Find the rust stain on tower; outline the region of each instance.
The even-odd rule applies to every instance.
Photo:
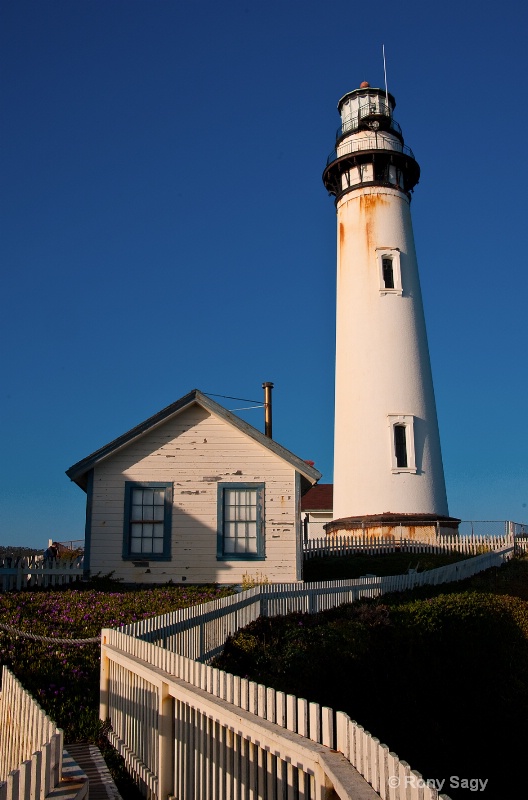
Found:
[[[375,245],[376,237],[375,222],[377,209],[388,204],[384,197],[377,194],[367,194],[359,196],[359,212],[363,220],[367,250],[372,250]]]
[[[381,206],[387,206],[387,201],[379,195],[371,194],[359,196],[359,212],[363,220],[362,225],[364,229],[367,249],[371,251],[375,238],[375,226],[376,210]]]

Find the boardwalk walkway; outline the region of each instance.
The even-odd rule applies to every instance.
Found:
[[[111,776],[107,766],[99,750],[95,745],[91,745],[87,743],[81,743],[79,744],[65,745],[65,749],[87,775],[89,779],[89,800],[122,800]]]

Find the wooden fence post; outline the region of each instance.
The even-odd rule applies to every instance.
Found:
[[[106,653],[106,647],[108,636],[108,630],[104,628],[101,632],[101,654],[100,677],[100,700],[99,717],[103,722],[109,718],[109,700],[110,678],[110,661]]]
[[[169,692],[169,688],[168,684],[162,682],[159,692],[158,723],[158,800],[166,800],[173,791],[174,762],[173,764],[174,742],[173,719],[173,700]]]

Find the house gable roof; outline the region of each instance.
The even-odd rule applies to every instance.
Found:
[[[110,457],[119,450],[128,446],[153,429],[180,413],[193,404],[197,404],[239,430],[244,434],[268,449],[280,458],[287,462],[307,480],[309,486],[315,483],[322,477],[320,472],[282,446],[253,427],[195,388],[186,395],[133,428],[72,466],[66,472],[69,478],[86,491],[88,474],[96,465]]]

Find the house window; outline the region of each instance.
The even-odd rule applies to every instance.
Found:
[[[391,469],[393,473],[406,472],[416,473],[415,448],[414,419],[414,415],[398,414],[392,414],[388,416],[390,431],[391,463]]]
[[[225,560],[255,560],[264,559],[264,484],[251,483],[249,484],[233,483],[218,484],[218,529],[217,558]]]
[[[376,249],[376,254],[378,263],[379,283],[379,290],[381,295],[390,294],[395,294],[402,295],[402,281],[400,257],[400,252],[399,248],[380,247]]]
[[[138,559],[161,560],[170,558],[172,497],[172,483],[143,483],[125,482],[125,504],[123,557],[129,559],[140,558]]]
[[[394,289],[394,280],[393,263],[392,258],[388,257],[384,257],[382,260],[382,266],[384,287],[387,289]]]

